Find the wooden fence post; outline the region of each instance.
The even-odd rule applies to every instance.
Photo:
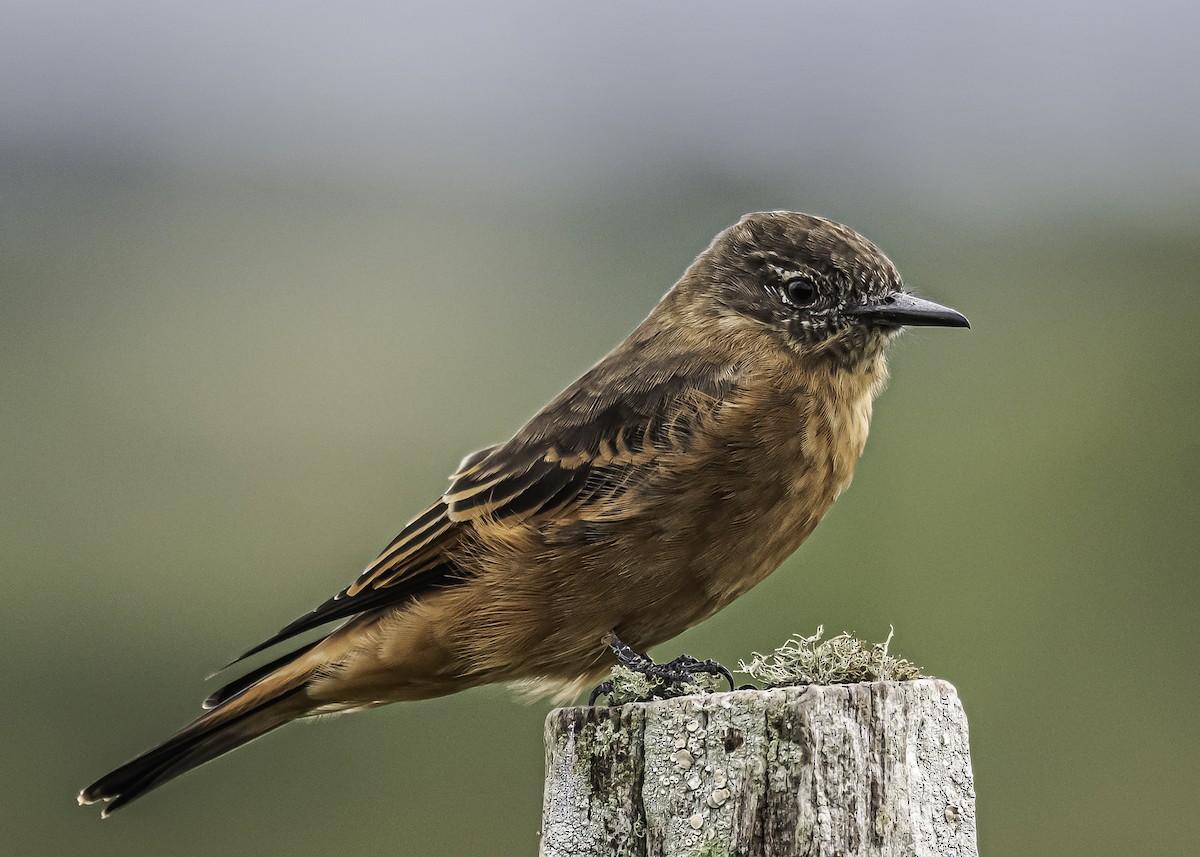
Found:
[[[954,686],[937,678],[710,694],[613,707],[555,709],[547,718],[545,730],[547,766],[541,847],[542,857],[685,857],[811,855],[850,857],[977,857],[974,792],[966,720]]]

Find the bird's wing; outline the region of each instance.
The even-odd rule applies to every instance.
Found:
[[[593,520],[620,506],[612,502],[650,470],[646,465],[658,456],[688,449],[698,419],[711,412],[735,384],[729,375],[697,368],[690,371],[663,371],[619,377],[602,384],[588,383],[591,372],[548,405],[509,441],[466,456],[444,496],[411,521],[351,585],[243,655],[239,661],[295,635],[340,618],[402,602],[436,587],[452,585],[464,578],[447,551],[462,536],[462,526],[471,522],[535,522],[586,505]]]
[[[588,507],[588,517],[602,517],[613,501],[652,470],[648,466],[658,457],[688,450],[698,421],[726,394],[728,384],[706,375],[702,379],[673,376],[635,388],[566,394],[548,406],[510,441],[459,470],[442,500],[447,503],[450,520],[536,521]]]

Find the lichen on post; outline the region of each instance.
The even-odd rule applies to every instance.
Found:
[[[541,852],[544,857],[629,855],[660,857],[735,855],[932,855],[976,856],[974,792],[965,716],[953,686],[936,678],[714,693],[606,708],[579,707],[554,710],[546,721],[547,770]]]

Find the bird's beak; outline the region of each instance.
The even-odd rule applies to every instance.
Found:
[[[957,311],[928,300],[903,292],[894,292],[875,302],[867,304],[850,311],[850,314],[875,322],[892,325],[961,327],[969,328],[970,324],[967,318]]]

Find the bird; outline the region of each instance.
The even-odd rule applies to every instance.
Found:
[[[887,381],[886,347],[908,326],[971,327],[962,313],[910,293],[893,264],[875,244],[845,225],[807,213],[773,211],[748,214],[716,236],[631,334],[505,441],[465,456],[442,496],[414,517],[352,583],[238,658],[233,664],[318,628],[324,634],[251,670],[208,696],[202,714],[171,737],[81,790],[79,803],[106,802],[103,817],[162,784],[293,720],[441,696],[492,682],[507,682],[556,699],[571,699],[602,677],[624,653],[640,654],[710,617],[768,576],[801,545],[849,482],[867,439],[873,401]]]

